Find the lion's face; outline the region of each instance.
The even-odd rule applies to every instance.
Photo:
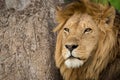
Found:
[[[89,57],[93,55],[95,50],[96,50],[99,38],[100,31],[96,23],[94,22],[96,21],[93,21],[92,17],[86,14],[80,15],[81,14],[76,14],[74,15],[68,20],[64,26],[63,30],[62,51],[62,55],[65,60],[65,65],[69,68],[76,68],[81,66],[85,64],[84,63],[89,59]]]
[[[114,24],[115,14],[115,10],[113,7],[100,5],[98,4],[94,4],[85,0],[81,0],[78,2],[74,2],[62,7],[58,7],[56,10],[56,19],[58,23],[58,25],[54,30],[54,32],[58,32],[56,44],[55,55],[55,62],[57,67],[59,68],[62,75],[65,80],[86,80],[91,79],[98,80],[99,77],[101,72],[106,69],[106,65],[107,67],[110,61],[110,64],[116,57],[118,48],[117,45],[117,31],[118,33],[117,27],[112,24]]]

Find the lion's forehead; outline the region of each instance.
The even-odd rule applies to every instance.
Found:
[[[93,19],[90,15],[86,14],[80,14],[82,15],[78,14],[74,14],[67,22],[65,25],[65,27],[73,28],[78,28],[76,27],[80,28],[89,27],[95,26],[95,23]],[[73,27],[73,26],[74,26],[75,27]]]

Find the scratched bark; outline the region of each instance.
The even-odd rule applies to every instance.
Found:
[[[53,34],[52,30],[55,26],[54,15],[55,8],[55,4],[57,4],[57,2],[61,2],[63,0],[0,0],[0,80],[61,80],[59,73],[55,66],[54,61],[54,52],[55,38],[55,34]]]

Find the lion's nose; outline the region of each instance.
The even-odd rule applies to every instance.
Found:
[[[73,52],[71,51],[78,47],[78,45],[65,45],[66,48],[71,52]]]

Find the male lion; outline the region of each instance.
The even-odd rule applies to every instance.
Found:
[[[61,8],[57,8],[57,20],[59,24],[55,29],[54,31],[58,31],[58,33],[56,45],[55,56],[56,66],[59,68],[64,80],[120,80],[120,61],[117,60],[118,51],[117,38],[118,31],[116,26],[114,26],[115,12],[114,8],[110,6],[105,6],[98,4],[93,3],[85,0],[83,0],[79,1],[73,2]]]

